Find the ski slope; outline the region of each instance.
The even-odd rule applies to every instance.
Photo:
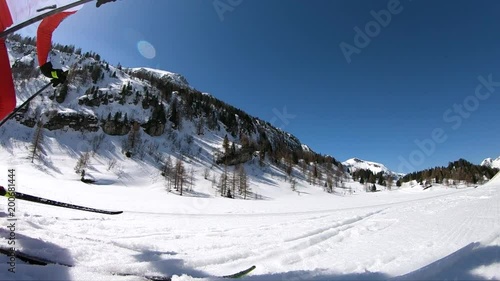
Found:
[[[253,265],[258,267],[244,280],[363,280],[384,279],[405,280],[448,279],[490,280],[500,278],[500,176],[495,177],[490,183],[474,188],[451,189],[434,188],[424,191],[419,188],[409,188],[391,192],[357,193],[348,196],[328,195],[318,189],[304,188],[301,194],[285,192],[285,186],[277,186],[281,196],[264,200],[235,200],[211,197],[200,191],[199,196],[181,197],[159,190],[113,184],[107,186],[85,185],[76,180],[42,177],[43,172],[20,167],[18,174],[20,191],[89,206],[125,210],[122,215],[108,216],[17,201],[16,249],[75,266],[70,268],[61,265],[33,266],[17,261],[15,274],[8,272],[7,256],[0,256],[0,280],[146,280],[138,276],[115,276],[112,272],[142,275],[173,275],[172,280],[218,280],[217,276],[233,273]],[[3,225],[7,225],[5,199],[1,199],[0,217]],[[0,233],[0,245],[7,245],[8,230],[1,228]]]

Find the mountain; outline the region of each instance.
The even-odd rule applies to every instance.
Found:
[[[223,174],[234,170],[242,164],[254,172],[250,180],[264,182],[268,176],[284,179],[295,178],[299,185],[304,182],[315,185],[322,190],[332,191],[333,174],[339,172],[339,162],[333,157],[319,154],[291,134],[275,127],[270,124],[193,87],[184,76],[167,71],[143,67],[133,68],[111,65],[94,52],[83,52],[78,47],[55,44],[51,56],[54,65],[69,66],[68,84],[50,89],[33,100],[1,128],[0,142],[4,148],[16,147],[8,152],[12,155],[26,154],[24,158],[14,158],[19,164],[29,159],[46,169],[59,173],[62,160],[72,159],[76,162],[75,171],[81,172],[86,169],[86,177],[93,177],[99,182],[98,174],[107,177],[106,182],[121,181],[122,174],[131,173],[138,169],[147,170],[150,175],[161,174],[169,178],[172,169],[178,160],[187,167],[181,171],[186,172],[192,168],[205,175],[204,180],[220,180]],[[34,39],[17,36],[9,37],[7,42],[16,88],[17,105],[21,104],[49,81],[39,72]],[[108,171],[116,170],[120,178],[109,179],[110,175],[95,166],[95,161],[108,164]],[[30,144],[39,132],[46,137],[42,143],[35,145]],[[124,165],[132,160],[139,166]],[[124,172],[121,167],[131,166],[130,170]],[[220,191],[222,196],[229,196],[229,192]],[[326,180],[330,184],[328,189],[324,188]],[[212,170],[209,176],[205,169]],[[56,156],[55,151],[63,153]],[[28,147],[40,147],[32,150]]]
[[[342,162],[343,167],[349,168],[349,169],[351,173],[358,170],[369,170],[373,172],[375,174],[382,172],[385,174],[389,174],[396,175],[396,173],[391,171],[386,167],[382,164],[374,162],[362,160],[357,158],[352,158]]]
[[[135,75],[133,76],[139,77],[142,75],[153,77],[154,77],[165,80],[166,82],[170,82],[184,88],[191,88],[187,80],[183,75],[167,71],[150,68],[144,67],[140,67],[138,68],[128,68],[129,71]]]
[[[482,161],[481,166],[485,166],[493,168],[497,168],[500,169],[500,157],[497,158],[493,160],[492,158],[488,158]]]
[[[483,165],[476,165],[464,159],[459,159],[459,160],[448,163],[448,166],[436,167],[416,172],[410,173],[401,178],[402,182],[407,182],[415,180],[420,183],[425,182],[433,183],[433,182],[446,184],[464,182],[475,184],[482,184],[493,178],[498,172],[499,169]]]

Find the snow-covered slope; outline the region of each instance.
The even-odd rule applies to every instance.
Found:
[[[8,151],[1,151],[0,156],[8,161],[0,162],[0,170],[16,168],[18,191],[100,208],[125,210],[122,215],[108,216],[46,206],[17,200],[14,214],[17,219],[15,233],[17,250],[72,266],[54,265],[45,267],[29,265],[14,259],[15,273],[7,271],[11,266],[7,257],[0,254],[0,280],[81,280],[140,281],[143,275],[173,276],[173,281],[213,281],[222,279],[211,277],[232,273],[253,265],[258,267],[244,280],[454,280],[498,280],[500,276],[499,252],[500,246],[499,218],[500,182],[498,177],[478,188],[451,189],[407,189],[390,192],[358,193],[354,196],[326,196],[319,188],[301,187],[302,193],[293,192],[277,177],[266,176],[252,183],[254,190],[267,191],[261,200],[235,200],[211,197],[214,191],[209,182],[196,172],[196,189],[181,198],[165,191],[162,182],[149,168],[130,161],[121,161],[122,177],[111,181],[114,168],[107,172],[105,159],[98,157],[92,160],[95,164],[94,172],[110,178],[99,185],[87,185],[77,181],[71,171],[71,159],[61,158],[56,162],[67,161],[68,165],[53,169],[40,170],[39,166],[27,165],[21,156],[6,158]],[[0,224],[9,225],[7,199],[0,199]],[[0,228],[0,245],[8,245],[9,229]],[[15,143],[7,149],[17,149]],[[133,275],[125,277],[116,273]]]
[[[495,159],[489,158],[488,158],[482,161],[481,166],[485,166],[489,167],[496,168],[500,169],[500,157],[499,157]]]
[[[350,169],[351,172],[358,170],[369,170],[371,171],[375,174],[382,172],[386,174],[395,174],[382,164],[374,162],[362,160],[357,158],[352,158],[343,162],[342,163],[343,166]]]
[[[138,68],[127,68],[130,70],[135,73],[145,73],[156,76],[157,77],[162,79],[166,79],[180,86],[190,87],[190,86],[186,78],[180,74],[167,71],[163,70],[155,69],[145,67],[142,67]]]

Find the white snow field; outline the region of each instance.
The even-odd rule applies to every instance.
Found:
[[[366,193],[362,184],[346,181],[346,189],[339,189],[333,194],[326,193],[321,186],[309,186],[304,177],[297,176],[297,192],[292,190],[283,172],[271,165],[260,167],[254,158],[244,166],[250,179],[251,195],[247,200],[221,198],[209,180],[204,179],[204,169],[212,166],[213,152],[221,146],[225,131],[206,131],[203,138],[196,136],[194,123],[186,122],[181,131],[155,138],[143,134],[142,138],[151,155],[140,158],[125,158],[121,146],[125,137],[107,136],[95,155],[91,157],[86,177],[96,179],[96,185],[83,184],[73,169],[82,152],[91,151],[91,143],[100,133],[83,133],[65,129],[44,133],[43,158],[32,164],[28,147],[35,131],[10,120],[0,130],[0,185],[8,185],[8,169],[16,169],[15,183],[16,191],[89,207],[122,210],[123,214],[111,216],[61,208],[16,200],[13,221],[5,198],[0,198],[0,247],[7,249],[14,240],[16,250],[71,266],[57,265],[39,266],[26,264],[18,259],[12,265],[7,255],[0,255],[0,280],[124,280],[145,280],[144,275],[172,276],[173,281],[200,280],[220,280],[219,276],[237,272],[253,265],[258,267],[243,280],[429,280],[500,280],[500,175],[483,186],[450,188],[436,185],[424,191],[422,187],[405,184],[401,189],[389,191],[379,186],[380,192]],[[27,114],[34,117],[37,110],[83,111],[99,118],[119,110],[143,122],[150,113],[140,106],[110,105],[93,109],[78,103],[87,87],[73,87],[64,104],[52,103],[46,94],[34,100]],[[185,192],[183,197],[166,190],[155,155],[183,160],[187,170],[193,169],[195,181],[193,190]],[[108,74],[97,86],[115,93],[129,83],[137,90],[149,85],[119,71],[116,79]],[[41,79],[16,81],[18,105],[48,81]],[[11,60],[34,61],[33,48],[28,56],[23,48],[10,53]],[[81,59],[86,65],[94,60],[61,54],[59,59],[70,65]],[[156,75],[164,75],[178,83],[187,83],[182,76],[155,70]],[[210,171],[210,178],[221,175],[221,169],[214,166]]]
[[[128,183],[137,180],[138,184],[125,186],[118,181],[103,181],[103,185],[86,185],[73,176],[50,176],[51,170],[37,169],[28,164],[16,165],[18,160],[12,158],[0,165],[6,179],[8,168],[15,167],[17,191],[46,197],[57,200],[99,208],[123,210],[123,214],[111,216],[66,209],[16,200],[15,249],[73,266],[53,265],[44,266],[28,265],[17,259],[15,265],[15,273],[9,272],[8,256],[0,255],[0,280],[146,280],[138,275],[171,275],[173,280],[218,280],[218,276],[233,273],[253,265],[258,267],[244,280],[426,280],[430,279],[477,280],[500,280],[500,175],[483,186],[456,189],[441,187],[433,187],[425,191],[419,187],[373,193],[357,192],[351,195],[334,195],[325,193],[318,187],[300,186],[300,195],[274,177],[262,176],[262,182],[252,181],[253,190],[261,194],[262,200],[236,200],[214,197],[210,183],[200,176],[197,190],[182,197],[163,191],[162,184],[147,176],[150,171],[128,168]],[[7,248],[9,236],[6,199],[0,199],[0,245]],[[60,168],[62,173],[71,171],[73,164]],[[136,274],[138,276],[119,276],[112,273]],[[137,179],[140,174],[143,178],[142,186]]]

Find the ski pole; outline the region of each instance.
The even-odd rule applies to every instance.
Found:
[[[84,4],[94,0],[80,0],[62,7],[53,9],[53,10],[30,19],[4,31],[0,33],[0,38],[3,38],[13,33],[18,31],[23,28],[28,26],[45,18],[74,7]]]
[[[10,114],[6,117],[0,122],[0,127],[2,126],[18,112],[25,106],[33,99],[40,94],[46,89],[53,84],[50,82],[42,88],[37,92],[34,94],[29,98],[22,104],[18,107]]]

